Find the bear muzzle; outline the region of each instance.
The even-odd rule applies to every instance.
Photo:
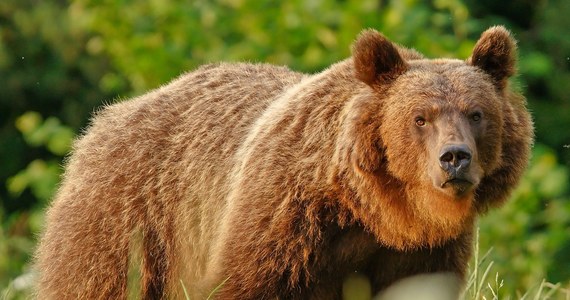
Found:
[[[443,170],[438,186],[443,189],[451,189],[453,194],[460,195],[470,190],[475,184],[474,180],[471,177],[470,170],[473,154],[468,145],[464,144],[449,144],[443,146],[439,155],[439,165],[442,171]]]

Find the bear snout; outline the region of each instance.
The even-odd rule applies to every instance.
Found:
[[[438,162],[440,169],[438,179],[436,179],[435,185],[440,188],[457,195],[461,195],[470,190],[479,181],[474,178],[474,174],[472,174],[470,166],[472,165],[473,156],[473,152],[467,144],[447,144],[442,146],[438,157]]]

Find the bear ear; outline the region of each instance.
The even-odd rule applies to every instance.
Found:
[[[509,31],[502,26],[495,26],[486,30],[481,36],[474,48],[472,55],[468,60],[468,63],[481,69],[491,76],[499,88],[505,88],[508,78],[516,73],[516,41],[512,37]]]
[[[400,55],[396,46],[381,34],[374,30],[369,29],[362,32],[354,43],[352,50],[356,77],[368,85],[387,83],[392,81],[405,71],[408,67]]]

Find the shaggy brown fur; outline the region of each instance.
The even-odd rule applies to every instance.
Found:
[[[503,27],[493,27],[484,33],[467,62],[447,59],[428,60],[415,51],[396,46],[374,30],[364,31],[354,45],[352,57],[310,77],[281,67],[246,64],[207,65],[141,97],[109,106],[98,113],[84,136],[76,142],[60,190],[47,215],[47,227],[37,252],[38,297],[44,299],[125,299],[127,291],[127,275],[137,234],[142,236],[141,292],[144,299],[179,298],[182,294],[182,282],[193,300],[203,298],[223,281],[218,299],[339,299],[344,278],[356,271],[369,277],[375,293],[402,277],[420,273],[451,272],[463,277],[470,254],[473,222],[478,214],[505,201],[526,166],[532,138],[532,125],[523,97],[508,89],[508,77],[515,73],[515,42]]]

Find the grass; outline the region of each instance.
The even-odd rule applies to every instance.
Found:
[[[501,293],[501,289],[505,284],[497,272],[492,277],[491,272],[494,262],[489,260],[489,254],[494,250],[491,248],[482,256],[480,256],[479,247],[479,229],[477,229],[474,248],[474,255],[466,285],[460,299],[467,300],[508,300],[512,299],[527,300],[545,300],[549,299],[558,300],[570,300],[570,290],[562,287],[562,283],[553,284],[543,279],[541,283],[537,283],[534,287],[530,287],[524,294],[508,295]]]
[[[219,290],[227,281],[230,277],[228,277],[224,280],[217,286],[211,291],[206,299],[207,300],[215,299],[215,295]],[[185,285],[183,281],[181,279],[180,281],[183,291],[184,295],[184,299],[189,300],[191,299],[189,295]]]

